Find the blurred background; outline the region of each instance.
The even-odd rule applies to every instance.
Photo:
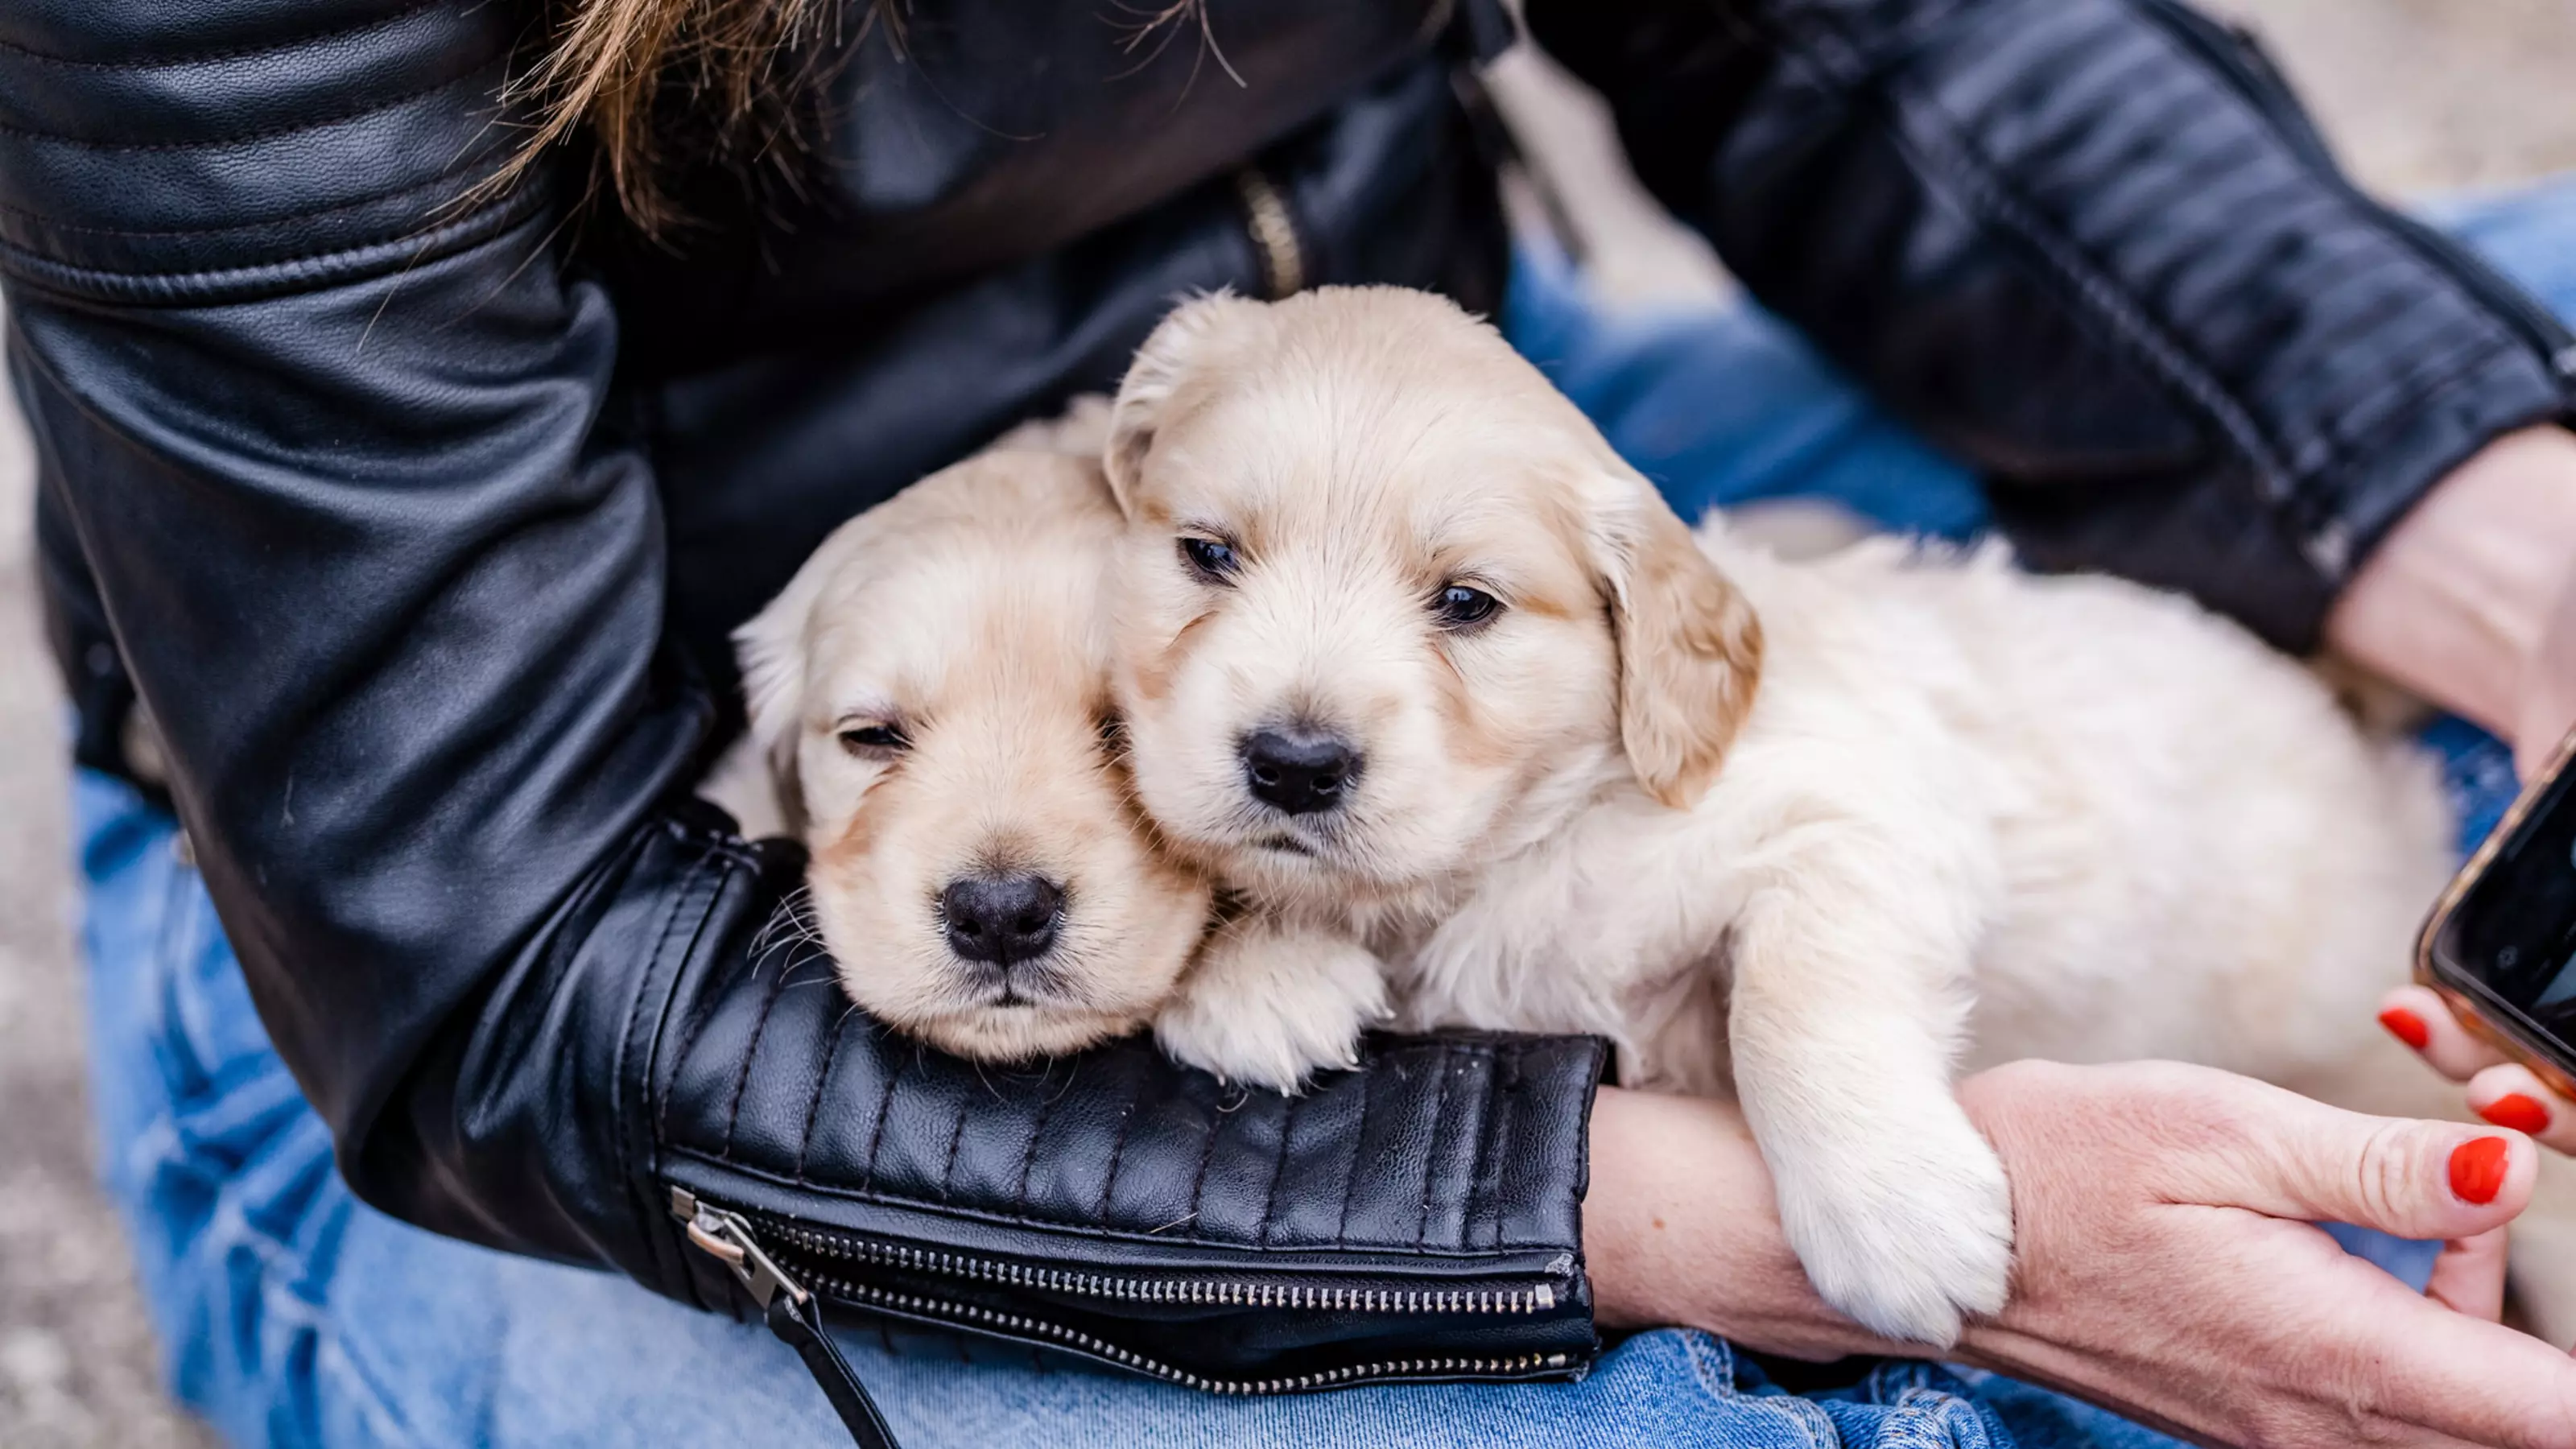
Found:
[[[83,1077],[60,700],[41,642],[29,552],[30,452],[12,405],[0,396],[0,1449],[155,1449],[211,1442],[160,1395],[154,1350],[135,1298],[120,1229],[93,1185]],[[2352,170],[2366,184],[2397,199],[2496,186],[2576,167],[2576,0],[2204,0],[2262,34],[2312,104]],[[1666,221],[1626,178],[1596,103],[1531,54],[1501,61],[1495,89],[1537,166],[1550,176],[1585,235],[1602,295],[1620,306],[1700,305],[1725,294],[1724,276],[1704,246]]]

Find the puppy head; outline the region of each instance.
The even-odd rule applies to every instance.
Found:
[[[1666,505],[1562,396],[1492,331],[1440,298],[1392,289],[1322,289],[1268,305],[1218,295],[1184,305],[1145,344],[1116,400],[1105,459],[1128,528],[1114,575],[1117,692],[1133,738],[1139,794],[1170,838],[1235,881],[1271,897],[1334,901],[1414,890],[1537,837],[1621,766],[1662,802],[1686,807],[1708,787],[1751,700],[1762,648],[1757,620]]]
[[[880,1019],[966,1057],[1007,1061],[1072,1050],[1138,1027],[1168,994],[1201,935],[1210,904],[1205,885],[1161,854],[1131,797],[1108,691],[1099,581],[1119,524],[1094,461],[1024,452],[985,455],[927,479],[835,532],[766,611],[738,632],[753,732],[802,822],[814,914],[850,997]]]

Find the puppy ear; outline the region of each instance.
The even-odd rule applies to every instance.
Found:
[[[1623,746],[1641,786],[1669,807],[1693,806],[1711,785],[1756,695],[1763,653],[1761,624],[1749,603],[1700,549],[1688,528],[1642,479],[1630,474],[1625,526],[1610,531],[1608,576],[1620,674],[1619,708]]]
[[[1112,493],[1122,512],[1131,514],[1137,480],[1157,434],[1168,418],[1175,394],[1219,346],[1241,335],[1264,305],[1222,290],[1186,299],[1157,326],[1137,352],[1112,404],[1103,461]]]
[[[779,805],[792,832],[802,834],[805,815],[797,758],[804,692],[808,621],[827,572],[810,561],[767,607],[732,633],[746,701],[747,731],[769,773]],[[818,562],[830,549],[829,543],[815,555]]]

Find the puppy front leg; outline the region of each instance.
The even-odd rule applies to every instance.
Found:
[[[1155,1035],[1166,1055],[1227,1080],[1294,1094],[1315,1070],[1355,1066],[1360,1035],[1388,1014],[1384,971],[1372,952],[1341,937],[1254,917],[1228,923],[1208,941],[1154,1022]]]
[[[1967,945],[1938,918],[1959,912],[1935,891],[1893,893],[1866,872],[1810,869],[1790,872],[1754,895],[1736,926],[1729,1028],[1736,1084],[1746,1117],[1772,1174],[1786,1235],[1825,1300],[1882,1335],[1944,1346],[1956,1341],[1965,1315],[1997,1313],[2006,1301],[2012,1242],[2011,1202],[2002,1164],[1956,1102],[1949,1071],[1964,1029]]]

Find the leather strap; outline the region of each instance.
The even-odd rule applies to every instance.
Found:
[[[863,1384],[824,1328],[818,1299],[782,1291],[773,1296],[764,1314],[770,1330],[798,1353],[831,1404],[859,1449],[901,1449],[894,1435]]]

